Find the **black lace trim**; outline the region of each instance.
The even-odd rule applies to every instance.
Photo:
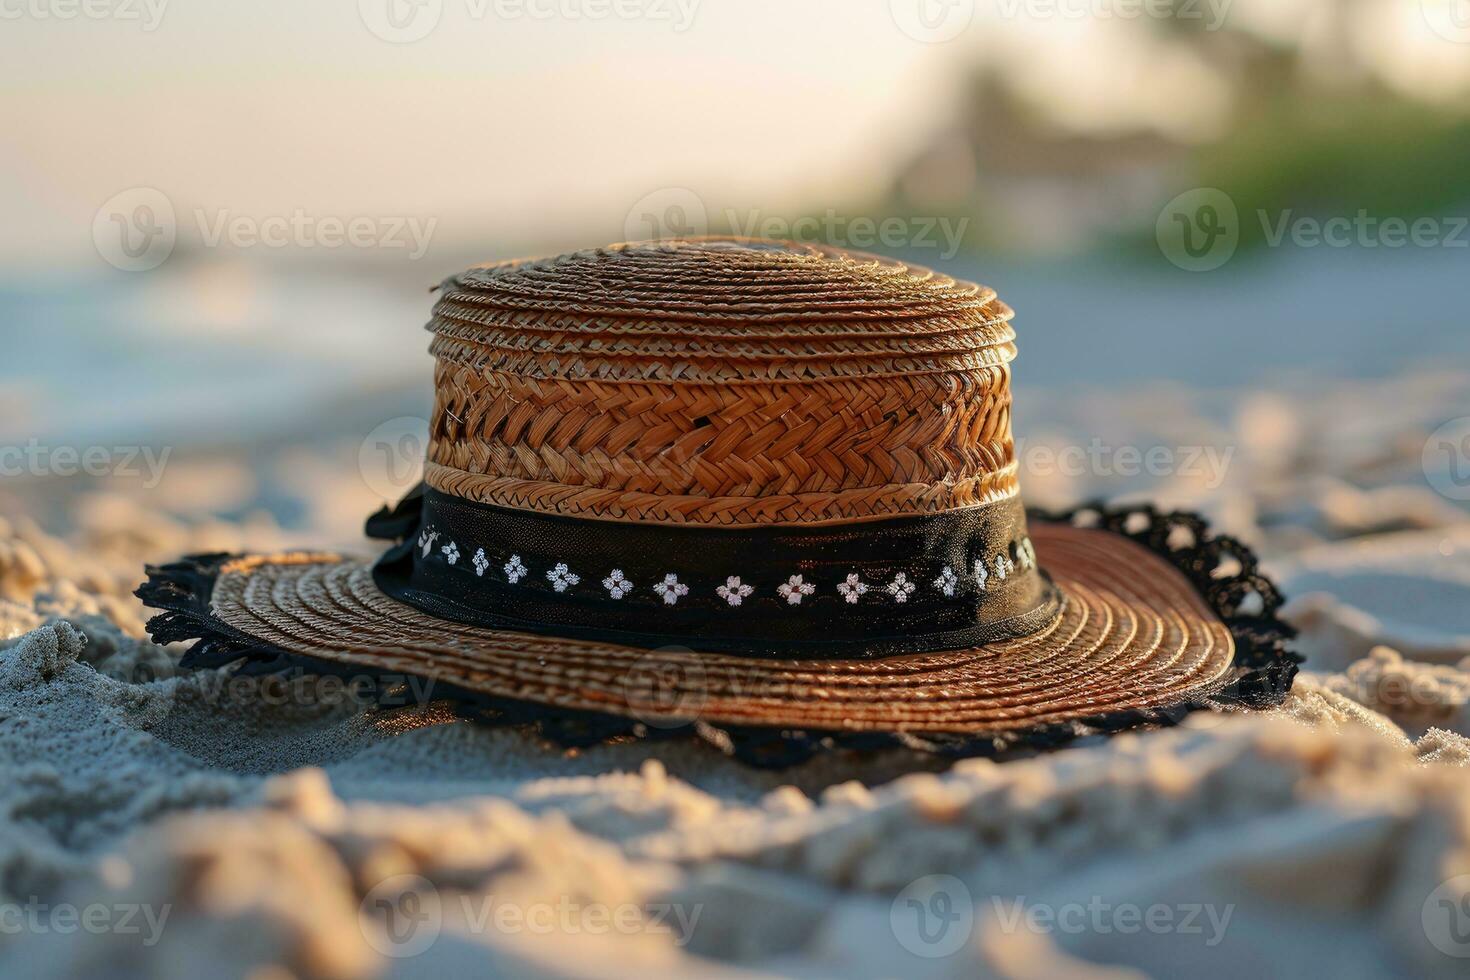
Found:
[[[1032,512],[1029,519],[1100,528],[1132,539],[1167,559],[1184,574],[1232,631],[1236,645],[1235,662],[1224,686],[1210,696],[1162,709],[1126,709],[1068,722],[991,735],[838,732],[694,723],[673,729],[654,728],[625,717],[499,698],[437,682],[434,695],[448,698],[461,716],[483,724],[521,729],[567,750],[620,741],[695,737],[742,762],[760,768],[785,768],[803,763],[822,752],[904,750],[950,759],[978,756],[997,757],[1054,749],[1082,737],[1139,728],[1172,726],[1197,709],[1231,706],[1259,709],[1281,704],[1290,689],[1302,659],[1287,648],[1296,631],[1278,615],[1285,599],[1260,569],[1252,549],[1233,537],[1212,535],[1202,517],[1188,512],[1161,512],[1151,505],[1112,507],[1096,502],[1061,513]],[[180,661],[183,668],[230,668],[235,675],[324,674],[375,678],[380,698],[388,705],[408,681],[403,675],[306,657],[268,645],[213,618],[209,607],[219,568],[236,556],[217,553],[190,556],[166,565],[147,567],[147,580],[134,592],[146,605],[163,611],[147,624],[156,643],[196,641]]]

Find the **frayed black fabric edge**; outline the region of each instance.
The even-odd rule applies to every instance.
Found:
[[[1260,569],[1252,549],[1233,537],[1211,534],[1204,518],[1189,512],[1163,512],[1150,505],[1116,506],[1093,503],[1058,513],[1031,511],[1031,520],[1102,529],[1129,538],[1168,560],[1188,578],[1234,635],[1236,650],[1232,672],[1211,694],[1168,708],[1132,709],[1018,731],[984,735],[822,731],[716,725],[700,721],[673,728],[654,727],[626,717],[499,698],[436,681],[430,687],[434,698],[447,698],[460,716],[487,725],[518,728],[568,750],[613,743],[695,737],[725,754],[753,767],[779,769],[799,765],[822,753],[905,750],[949,760],[972,757],[1000,758],[1054,749],[1084,737],[1175,725],[1196,710],[1236,707],[1258,709],[1280,705],[1289,691],[1302,659],[1287,648],[1296,631],[1278,615],[1285,599]],[[392,706],[411,679],[382,670],[315,659],[268,645],[217,620],[211,613],[212,590],[222,567],[237,556],[217,553],[189,556],[170,564],[147,567],[147,580],[134,592],[146,605],[163,611],[148,622],[149,632],[157,643],[196,641],[179,662],[183,668],[228,669],[235,675],[320,674],[373,679],[384,707]]]

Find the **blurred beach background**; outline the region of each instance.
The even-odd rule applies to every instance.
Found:
[[[1083,390],[1187,392],[1216,424],[1229,425],[1247,392],[1291,394],[1341,381],[1369,396],[1384,379],[1450,371],[1470,361],[1461,286],[1470,258],[1470,31],[1438,0],[1043,0],[683,3],[445,2],[214,7],[159,3],[64,17],[41,1],[8,20],[0,37],[9,95],[0,106],[5,232],[0,246],[0,445],[14,446],[1,497],[63,524],[74,492],[105,484],[132,492],[119,447],[149,446],[167,464],[149,499],[202,516],[234,517],[257,507],[292,529],[321,528],[339,542],[372,494],[328,503],[301,499],[320,467],[354,472],[360,446],[382,423],[426,415],[430,394],[424,323],[435,282],[471,263],[685,233],[776,234],[891,254],[992,285],[1019,311],[1018,436],[1055,439]],[[103,480],[65,464],[67,448],[108,452]],[[203,478],[196,462],[244,460],[228,477]],[[1215,249],[1202,263],[1185,253],[1184,233]]]
[[[348,0],[207,5],[178,0],[0,1],[0,551],[0,751],[15,777],[0,781],[0,897],[130,895],[180,906],[166,960],[113,934],[51,947],[46,936],[0,937],[7,975],[151,975],[278,966],[294,975],[353,976],[420,970],[598,975],[611,962],[657,974],[1083,975],[1097,963],[1129,963],[1150,974],[1456,975],[1470,944],[1470,446],[1470,0]],[[1016,435],[1027,502],[1057,507],[1099,495],[1197,509],[1259,550],[1289,595],[1307,672],[1277,718],[1213,723],[885,788],[878,802],[836,774],[756,775],[697,747],[593,749],[569,760],[509,733],[470,731],[442,716],[405,726],[367,714],[212,702],[171,671],[179,651],[147,643],[133,589],[144,563],[198,550],[322,546],[369,554],[361,519],[414,484],[433,393],[425,323],[437,282],[473,263],[689,233],[790,237],[890,255],[993,286],[1017,312]],[[423,959],[395,960],[352,927],[358,900],[394,868],[457,889],[473,865],[480,889],[617,900],[677,892],[720,921],[692,944],[540,947],[484,934]],[[1207,959],[1185,940],[985,933],[954,960],[895,953],[888,904],[921,874],[959,874],[976,896],[1045,887],[1052,898],[1226,901],[1241,914],[1229,943]],[[971,797],[988,828],[958,844],[930,822]],[[1430,898],[1448,887],[1464,915],[1436,933]],[[280,887],[316,896],[281,905]]]

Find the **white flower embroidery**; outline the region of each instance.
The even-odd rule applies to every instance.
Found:
[[[815,585],[803,582],[803,575],[791,575],[789,580],[778,587],[778,592],[789,604],[796,605],[800,604],[804,596],[814,593],[816,589]]]
[[[484,572],[488,569],[490,563],[482,547],[473,554],[472,560],[477,576],[483,576]]]
[[[954,596],[958,580],[953,570],[950,566],[945,566],[940,574],[933,582],[934,586],[942,591],[945,596],[950,597]]]
[[[508,561],[503,567],[509,581],[513,584],[517,583],[521,578],[528,574],[528,570],[522,563],[518,554],[513,554]]]
[[[457,561],[459,557],[459,551],[455,542],[451,541],[440,549],[450,565],[454,565]]]
[[[1017,546],[1020,566],[1023,568],[1032,568],[1036,566],[1037,561],[1033,543],[1029,537],[1024,537]]]
[[[654,591],[661,596],[665,604],[674,605],[680,597],[688,594],[689,589],[687,585],[680,583],[674,573],[668,573],[661,582],[656,583],[653,587]]]
[[[914,592],[917,587],[915,583],[908,581],[905,573],[899,572],[887,586],[887,591],[894,597],[895,601],[902,603],[907,601],[910,594]]]
[[[555,592],[564,592],[569,586],[578,584],[580,580],[579,576],[569,571],[568,566],[564,563],[558,563],[554,568],[546,573],[546,578],[551,582]]]
[[[858,573],[850,573],[845,580],[837,585],[837,589],[848,604],[855,604],[859,601],[859,597],[869,590],[869,586],[860,580]]]
[[[421,549],[421,555],[426,558],[432,549],[435,540],[440,536],[440,532],[435,531],[431,528],[427,528],[421,531],[417,542]]]
[[[620,599],[633,590],[634,586],[624,575],[622,569],[613,569],[608,576],[603,579],[602,583],[614,600]]]
[[[1003,580],[1015,569],[1015,565],[1005,553],[999,553],[995,559],[995,574],[998,579]]]
[[[740,606],[742,601],[754,591],[753,587],[742,583],[738,576],[729,576],[724,585],[717,587],[716,592],[721,598],[725,599],[730,606]]]
[[[982,559],[975,559],[973,567],[973,574],[979,589],[984,592],[987,587],[987,582],[989,574],[984,562]]]

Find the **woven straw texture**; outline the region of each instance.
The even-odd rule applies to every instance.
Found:
[[[1128,709],[1163,707],[1210,694],[1226,677],[1235,651],[1231,632],[1178,569],[1146,548],[1108,532],[1037,522],[1031,532],[1040,558],[1067,598],[1064,613],[1054,624],[1034,636],[971,649],[860,661],[784,661],[635,648],[472,627],[442,621],[391,600],[375,588],[367,565],[314,554],[239,559],[223,568],[213,591],[213,614],[227,625],[279,648],[329,661],[418,675],[488,695],[632,717],[654,724],[696,719],[725,724],[806,727],[841,731],[1006,732]]]
[[[426,477],[434,488],[485,503],[593,519],[740,526],[861,521],[980,505],[1017,493],[1011,426],[1009,362],[1015,354],[1012,312],[991,289],[943,277],[925,269],[828,248],[736,240],[698,240],[621,245],[562,256],[475,268],[444,283],[433,313],[436,397]]]

